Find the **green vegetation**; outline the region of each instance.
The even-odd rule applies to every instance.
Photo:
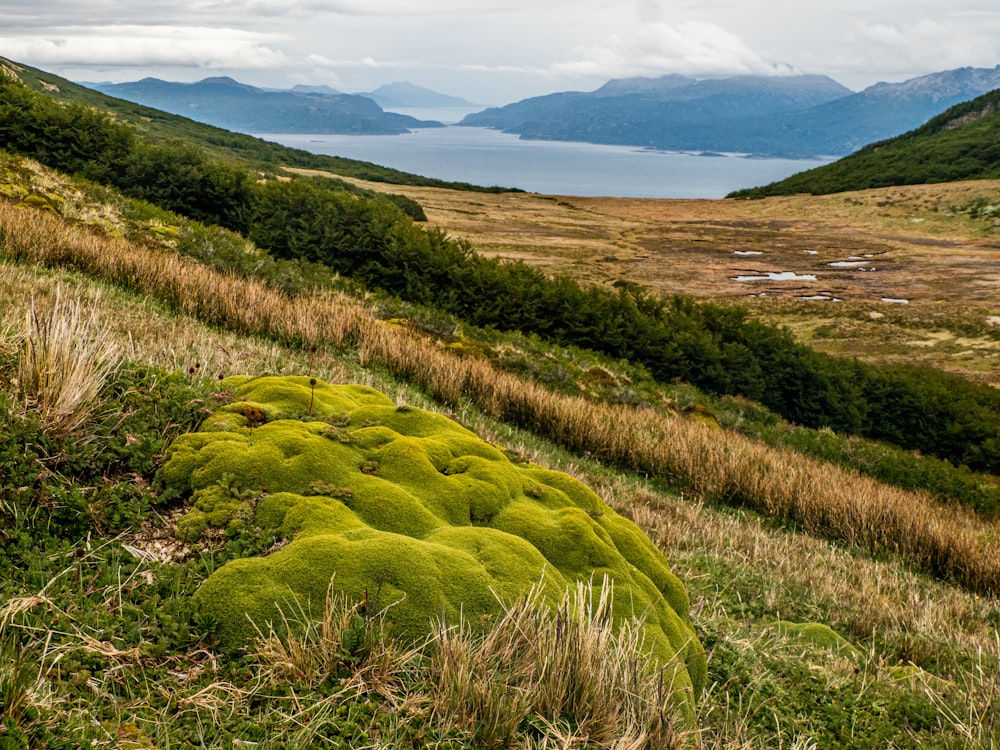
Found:
[[[634,291],[585,288],[567,277],[550,278],[529,266],[483,259],[464,243],[415,225],[388,201],[348,193],[322,181],[256,181],[239,165],[208,160],[189,145],[145,145],[127,128],[88,110],[57,105],[14,84],[6,84],[0,119],[0,142],[63,169],[110,182],[130,194],[199,220],[212,222],[246,234],[259,246],[282,258],[319,262],[348,277],[413,302],[439,307],[473,324],[540,334],[554,342],[585,347],[644,364],[659,381],[685,380],[711,393],[740,395],[760,402],[792,422],[891,442],[979,470],[997,471],[1000,466],[1000,393],[936,371],[904,367],[875,368],[823,355],[796,343],[788,333],[748,319],[745,313],[679,297],[660,299]]]
[[[824,194],[872,188],[966,180],[1000,178],[1000,92],[993,91],[975,99],[955,106],[916,129],[892,139],[872,144],[849,156],[828,165],[803,172],[766,186],[736,191],[727,197],[740,198],[760,198],[776,195],[790,195],[798,193]]]
[[[105,121],[37,101],[38,124],[52,125],[50,144],[17,143],[120,181],[128,177],[80,156],[79,144],[123,144],[135,176],[153,159],[167,174],[135,177],[130,192],[234,225],[282,251],[276,258],[245,237],[0,154],[0,682],[0,748],[235,747],[643,748],[906,747],[993,750],[998,746],[1000,587],[995,478],[854,436],[790,425],[747,396],[704,395],[667,367],[684,367],[714,392],[775,389],[802,414],[842,404],[836,418],[883,424],[988,459],[996,413],[984,391],[914,368],[873,370],[807,354],[785,334],[714,306],[584,288],[519,266],[483,261],[468,246],[417,226],[393,205],[309,179],[285,182],[186,146],[100,136]],[[688,621],[705,652],[704,689],[693,708],[650,652],[691,648],[692,683],[703,683]],[[258,616],[260,632],[243,626],[240,615],[277,600],[248,591],[251,579],[274,591],[274,569],[300,592]],[[480,606],[420,634],[440,606],[452,611],[472,587]],[[937,494],[904,492],[857,476],[857,463],[869,474]],[[431,558],[448,575],[422,578],[411,562]],[[413,582],[432,602],[396,601]],[[73,132],[77,122],[97,123],[90,142]],[[353,296],[382,278],[388,292]],[[0,122],[19,138],[14,115]]]
[[[499,451],[451,421],[419,409],[398,407],[378,391],[355,386],[331,386],[314,378],[235,378],[219,383],[236,400],[219,408],[200,430],[174,440],[160,476],[169,493],[190,494],[194,508],[178,521],[178,532],[193,543],[210,527],[229,531],[250,523],[290,541],[272,555],[230,563],[204,582],[196,598],[202,610],[218,622],[222,643],[231,648],[246,645],[257,631],[279,622],[282,606],[314,616],[310,603],[321,604],[328,587],[354,602],[370,590],[388,610],[396,637],[413,641],[426,637],[431,622],[442,615],[448,621],[488,622],[498,615],[501,602],[513,601],[536,585],[540,596],[555,606],[568,589],[595,576],[607,579],[595,589],[614,589],[610,611],[618,624],[642,616],[642,643],[664,665],[679,655],[683,665],[672,680],[677,690],[704,688],[704,656],[685,617],[689,607],[685,591],[647,538],[583,485],[565,475],[530,465],[514,465]]]
[[[186,118],[108,96],[37,69],[0,58],[0,81],[16,80],[47,98],[95,111],[113,113],[115,121],[129,124],[146,140],[153,142],[182,141],[195,144],[215,158],[236,159],[250,164],[259,169],[294,167],[325,170],[341,176],[382,183],[436,187],[477,192],[517,192],[514,188],[484,187],[458,182],[444,181],[403,172],[371,163],[333,156],[319,155],[196,122]],[[51,135],[59,134],[53,129]]]

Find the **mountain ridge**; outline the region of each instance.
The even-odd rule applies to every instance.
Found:
[[[822,194],[901,185],[937,183],[964,180],[1000,178],[1000,88],[969,101],[953,106],[917,128],[891,139],[873,143],[838,161],[797,174],[769,185],[732,192],[728,197],[752,198],[799,193]]]
[[[115,84],[94,84],[92,88],[102,93],[234,131],[252,133],[267,133],[271,132],[343,134],[394,135],[408,132],[411,128],[440,127],[441,123],[385,111],[372,99],[359,95],[319,91],[312,87],[301,87],[290,90],[265,89],[245,84],[225,76],[218,76],[191,83],[177,83],[155,78],[146,78],[139,81]]]
[[[399,108],[413,109],[434,108],[468,108],[478,106],[463,98],[441,93],[408,81],[399,81],[383,85],[372,91],[359,94],[375,101],[384,109]]]
[[[911,130],[948,107],[1000,87],[1000,66],[993,69],[962,68],[918,77],[897,84],[880,83],[856,93],[825,76],[739,76],[722,79],[698,79],[675,75],[653,78],[613,79],[593,92],[559,92],[468,115],[460,124],[494,128],[532,140],[574,140],[660,149],[747,153],[760,156],[800,158],[845,155],[871,143]]]

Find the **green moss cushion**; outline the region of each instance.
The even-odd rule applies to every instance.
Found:
[[[167,486],[192,496],[192,509],[178,531],[192,539],[210,524],[250,522],[279,532],[290,542],[270,555],[232,561],[211,575],[196,594],[201,607],[216,616],[224,644],[237,648],[270,622],[280,622],[281,611],[321,610],[329,585],[356,598],[382,584],[380,604],[391,605],[389,617],[396,634],[410,639],[425,636],[434,617],[486,621],[499,611],[498,599],[509,603],[540,583],[549,601],[559,602],[569,586],[586,579],[600,585],[606,575],[614,589],[614,617],[644,616],[646,643],[654,657],[665,661],[677,654],[687,669],[678,679],[697,694],[705,680],[705,657],[687,618],[689,604],[685,588],[669,570],[665,558],[634,524],[613,512],[585,485],[564,474],[528,464],[514,465],[504,454],[446,417],[417,409],[396,407],[384,394],[362,386],[333,386],[303,377],[230,378],[222,383],[238,400],[220,408],[198,432],[182,436],[172,446],[160,476]]]
[[[841,635],[825,624],[819,623],[798,623],[779,620],[777,626],[780,633],[797,638],[804,642],[844,656],[854,658],[862,655],[857,648]]]

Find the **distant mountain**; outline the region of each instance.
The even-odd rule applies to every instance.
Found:
[[[776,136],[784,140],[788,148],[826,155],[846,155],[868,144],[890,138],[914,129],[952,106],[975,98],[1000,87],[1000,65],[992,69],[963,68],[931,74],[894,84],[878,83],[856,94],[823,104],[789,118],[768,120],[750,125],[761,144]]]
[[[371,92],[360,94],[372,99],[384,109],[402,108],[407,109],[436,108],[468,108],[478,106],[464,99],[444,94],[405,81],[386,84]]]
[[[739,191],[729,197],[755,198],[802,193],[822,194],[899,185],[934,183],[976,179],[1000,179],[1000,90],[995,90],[971,101],[954,106],[917,129],[891,139],[872,144],[853,154],[831,164],[794,175],[784,180],[766,186]]]
[[[228,77],[213,77],[194,83],[178,83],[149,78],[134,82],[117,84],[95,84],[94,89],[109,95],[237,132],[254,133],[393,134],[406,133],[410,128],[442,126],[438,122],[421,121],[409,116],[385,112],[372,99],[362,96],[313,90],[312,86],[289,90],[268,90],[240,83]]]
[[[298,84],[293,87],[292,91],[296,93],[317,94],[340,95],[344,93],[327,85],[310,85]]]
[[[564,92],[534,98],[467,116],[461,125],[492,127],[530,139],[571,140],[678,150],[742,151],[742,144],[738,137],[748,119],[777,115],[787,115],[851,94],[850,90],[825,76],[790,76],[784,77],[740,76],[731,78],[699,80],[685,76],[671,75],[660,78],[637,78],[613,80],[593,92]]]
[[[612,80],[592,93],[566,92],[530,99],[467,116],[460,124],[491,127],[532,139],[575,140],[673,150],[737,152],[769,156],[804,157],[847,154],[868,143],[894,136],[913,128],[952,105],[1000,87],[1000,66],[994,69],[966,68],[929,75],[896,84],[880,83],[856,94],[825,76],[751,77],[698,80],[680,75]]]

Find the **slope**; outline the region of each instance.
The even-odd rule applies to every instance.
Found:
[[[914,130],[892,139],[869,145],[854,154],[831,164],[794,175],[784,180],[765,186],[733,192],[730,197],[749,198],[800,193],[824,194],[889,186],[924,184],[964,180],[1000,178],[1000,89],[953,107]]]
[[[327,170],[335,174],[384,183],[450,187],[462,190],[501,192],[509,189],[494,187],[486,188],[463,183],[452,183],[411,174],[374,164],[341,157],[318,155],[209,125],[184,117],[112,97],[38,69],[0,57],[0,80],[17,80],[32,90],[62,102],[81,105],[113,114],[117,121],[128,124],[150,141],[185,140],[218,157],[236,158],[263,168],[279,166],[309,167]]]
[[[516,738],[536,746],[570,738],[593,747],[616,747],[622,732],[601,743],[584,713],[536,714],[502,697],[523,692],[498,680],[477,696],[484,715],[461,714],[453,700],[470,674],[499,678],[504,659],[476,662],[475,670],[423,671],[434,659],[407,661],[369,613],[332,603],[326,623],[296,623],[293,635],[262,638],[246,656],[221,653],[212,637],[219,624],[191,609],[192,594],[207,576],[237,557],[265,554],[282,540],[229,530],[213,544],[185,549],[160,528],[176,521],[169,501],[148,486],[166,438],[201,421],[223,401],[215,375],[242,372],[313,373],[327,381],[363,382],[394,394],[402,414],[409,405],[458,414],[464,424],[520,457],[575,472],[620,512],[634,518],[690,583],[697,634],[712,646],[708,690],[698,705],[699,738],[703,748],[920,746],[987,749],[994,740],[997,601],[917,574],[890,549],[873,559],[860,549],[781,530],[758,516],[665,490],[670,473],[654,473],[656,480],[612,470],[599,454],[566,450],[488,414],[516,421],[536,410],[535,430],[593,440],[599,405],[576,409],[563,423],[542,404],[571,404],[521,382],[483,381],[476,405],[428,384],[434,360],[443,385],[459,370],[490,369],[442,352],[436,342],[373,319],[374,310],[327,294],[291,296],[175,258],[170,242],[224,244],[225,232],[209,236],[175,216],[132,214],[118,198],[105,205],[91,202],[84,189],[29,163],[14,162],[44,193],[63,196],[67,222],[46,208],[5,208],[0,243],[0,309],[7,326],[23,318],[32,296],[47,310],[57,290],[94,308],[96,331],[145,365],[124,364],[95,401],[95,418],[69,439],[54,442],[2,389],[0,454],[26,478],[18,487],[0,486],[4,524],[1,638],[6,670],[4,742],[12,746],[93,744],[197,746],[235,744],[427,747],[500,747]],[[718,467],[704,461],[706,445],[720,443],[718,431],[693,420],[669,421],[671,438],[643,437],[645,445],[691,452],[692,476],[711,481]],[[0,336],[0,368],[13,368],[23,333]],[[851,497],[856,488],[847,472],[815,482]],[[71,223],[89,215],[105,217],[109,229],[82,232]],[[678,747],[676,737],[653,736],[635,747]],[[635,437],[648,433],[653,412],[638,410]],[[770,475],[792,487],[798,474],[785,465]],[[535,407],[501,402],[536,393]],[[47,459],[43,465],[22,451],[26,442]],[[608,437],[620,436],[621,419],[608,421]],[[349,334],[338,343],[326,335],[339,327]],[[131,225],[132,243],[114,236]],[[471,653],[459,643],[445,657]]]
[[[679,296],[665,299],[637,291],[584,287],[568,277],[550,278],[525,264],[506,264],[478,256],[469,245],[440,232],[420,229],[384,200],[351,195],[338,186],[307,180],[253,179],[242,165],[210,161],[187,148],[144,145],[118,124],[103,122],[91,112],[49,107],[13,88],[6,94],[14,103],[5,114],[3,142],[49,163],[119,187],[127,193],[198,220],[212,222],[243,233],[276,257],[315,262],[366,285],[416,304],[431,305],[475,325],[542,335],[552,342],[586,347],[648,367],[659,381],[685,380],[714,394],[741,395],[761,402],[788,419],[810,427],[827,427],[920,450],[976,470],[995,471],[1000,462],[1000,393],[942,373],[903,366],[877,368],[820,354],[796,343],[787,332],[748,319],[745,311],[703,303]],[[941,421],[952,426],[944,433],[935,428]]]

